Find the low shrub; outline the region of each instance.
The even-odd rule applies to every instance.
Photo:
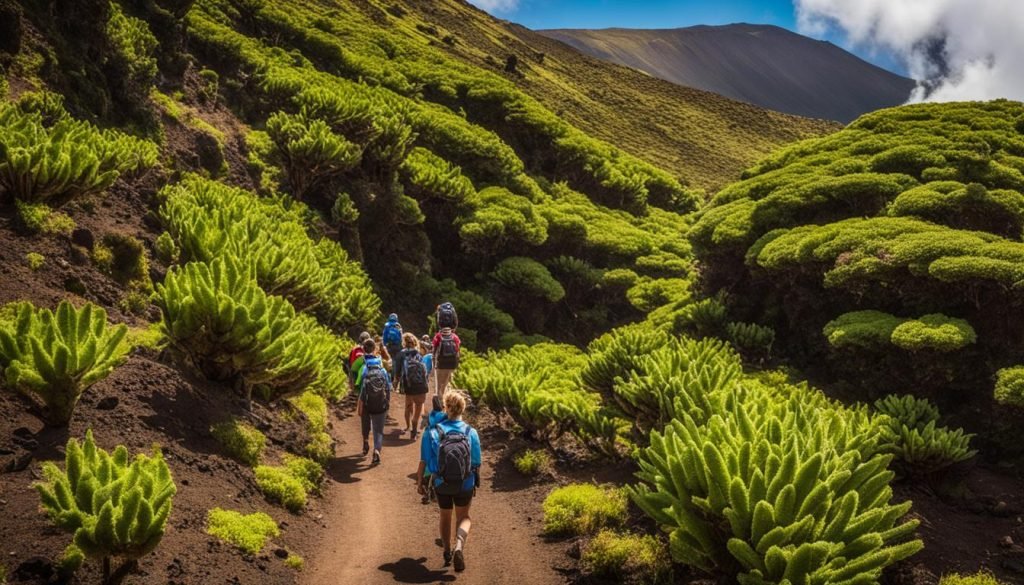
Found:
[[[608,487],[603,487],[592,484],[571,484],[554,490],[547,496],[543,504],[544,518],[544,531],[549,534],[570,534],[574,535],[593,534],[602,528],[623,525],[627,516],[627,498],[624,490]]]
[[[290,552],[284,561],[285,565],[297,571],[302,571],[304,567],[304,559],[300,556]]]
[[[306,491],[315,493],[319,491],[319,487],[324,478],[324,470],[322,466],[316,462],[306,458],[289,455],[285,455],[284,461],[285,467],[294,478],[300,481],[303,487]]]
[[[126,447],[118,446],[111,455],[96,446],[91,431],[87,431],[84,442],[80,443],[72,437],[67,443],[64,471],[51,462],[43,463],[44,481],[35,484],[45,510],[57,526],[74,533],[74,544],[87,558],[102,559],[105,573],[110,571],[110,557],[119,557],[128,562],[138,559],[153,551],[161,541],[171,509],[176,488],[169,469],[157,447],[150,456],[140,454],[130,461]]]
[[[972,458],[978,452],[969,448],[972,434],[965,434],[962,429],[953,430],[938,425],[939,414],[937,408],[927,400],[908,395],[902,396],[892,395],[875,402],[875,409],[888,417],[888,423],[892,438],[887,450],[895,456],[895,464],[908,475],[923,476],[937,472],[953,464]]]
[[[16,201],[17,218],[20,224],[30,233],[56,234],[70,236],[76,226],[74,220],[65,214],[53,210],[44,203],[33,204]]]
[[[305,446],[305,454],[320,464],[325,464],[334,455],[333,441],[328,431],[328,411],[326,399],[311,390],[297,396],[288,399],[289,404],[302,414],[305,418],[309,435],[309,440]]]
[[[260,512],[244,515],[236,511],[214,508],[209,511],[207,517],[207,533],[234,545],[249,554],[254,555],[260,552],[266,545],[269,539],[277,537],[280,533],[277,523],[267,514]]]
[[[956,573],[943,575],[939,581],[939,585],[1004,585],[1004,583],[996,578],[991,572],[981,571],[971,575],[964,575]]]
[[[168,232],[164,232],[155,240],[155,249],[157,257],[166,264],[172,264],[178,261],[180,254],[180,250],[173,238]]]
[[[27,252],[24,257],[27,264],[31,270],[36,271],[40,269],[45,262],[45,257],[41,254],[34,252]]]
[[[42,402],[44,417],[50,425],[64,426],[68,424],[81,393],[92,384],[106,377],[125,360],[129,347],[122,342],[128,332],[125,325],[109,326],[104,309],[89,303],[78,309],[67,301],[62,301],[55,312],[25,302],[9,305],[13,319],[0,319],[0,365],[9,386]]]
[[[259,463],[266,441],[266,436],[254,427],[235,418],[215,425],[211,428],[212,435],[224,448],[227,453],[235,459],[250,466],[254,466]]]
[[[1020,407],[1024,407],[1024,366],[1016,366],[999,370],[996,375],[996,381],[994,395],[995,400],[1001,404],[1005,404]]]
[[[323,468],[317,463],[311,460],[286,454],[284,466],[278,467],[260,465],[255,468],[256,479],[257,485],[267,498],[280,503],[293,512],[297,513],[305,507],[307,499],[307,492],[318,491],[319,485],[323,478]]]
[[[654,585],[672,582],[672,569],[670,556],[664,543],[652,535],[620,534],[606,529],[600,531],[584,548],[580,559],[582,568],[585,573],[598,577],[613,578],[619,583]]]
[[[527,476],[534,476],[550,467],[552,462],[550,456],[546,451],[537,449],[528,449],[517,455],[513,460],[513,463],[518,472]]]

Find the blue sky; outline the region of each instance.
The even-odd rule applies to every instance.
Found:
[[[496,16],[516,22],[533,29],[556,28],[674,28],[703,24],[716,25],[743,22],[758,24],[771,24],[796,30],[796,18],[792,0],[468,0],[474,4],[489,11]],[[823,37],[852,51],[867,60],[903,74],[901,65],[886,55],[873,54],[850,46],[838,34]]]

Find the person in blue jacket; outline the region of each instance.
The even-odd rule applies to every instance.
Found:
[[[356,377],[355,384],[359,391],[356,413],[361,419],[361,429],[363,440],[363,457],[370,451],[369,436],[372,429],[374,447],[372,464],[380,464],[383,444],[383,435],[390,403],[392,390],[392,381],[379,356],[375,355],[376,343],[371,339],[364,341],[364,364]]]
[[[392,370],[391,375],[393,380],[397,383],[401,371],[398,357],[402,349],[403,330],[396,313],[391,313],[383,327],[381,332],[382,342],[388,353],[392,359]]]
[[[418,494],[423,495],[427,493],[425,478],[433,483],[439,506],[439,530],[444,549],[444,566],[454,563],[455,571],[463,571],[465,567],[464,549],[471,527],[470,506],[479,482],[479,469],[481,465],[481,447],[478,432],[461,419],[466,407],[466,396],[460,392],[450,391],[443,396],[445,418],[424,433],[421,442],[421,460],[416,474]],[[454,433],[460,433],[468,439],[469,447],[470,469],[457,493],[440,493],[444,480],[440,475],[439,457],[442,441]],[[452,545],[452,508],[455,512],[456,534],[454,549]]]

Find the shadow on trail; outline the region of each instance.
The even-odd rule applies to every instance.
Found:
[[[423,584],[442,582],[451,582],[456,580],[455,576],[450,574],[445,570],[432,570],[425,566],[427,558],[423,557],[416,559],[405,557],[393,563],[387,563],[380,565],[378,569],[392,574],[395,581],[402,583]]]
[[[361,481],[361,479],[358,475],[370,469],[369,457],[363,457],[360,453],[341,457],[337,457],[330,462],[326,470],[326,475],[332,480],[341,484],[349,484]]]

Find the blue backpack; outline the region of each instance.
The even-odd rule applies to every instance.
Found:
[[[386,346],[400,345],[402,341],[402,336],[397,323],[389,323],[385,325],[382,337],[383,341]]]

